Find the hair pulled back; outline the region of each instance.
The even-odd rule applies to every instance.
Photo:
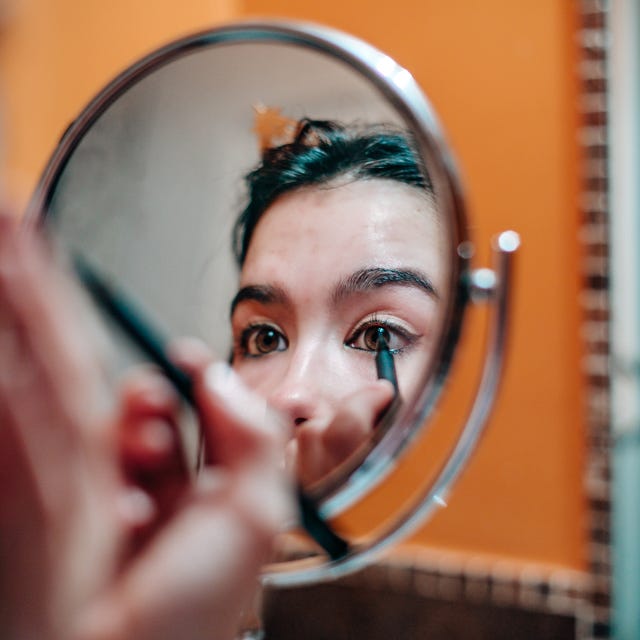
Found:
[[[245,177],[248,194],[248,203],[236,222],[233,231],[233,250],[240,268],[244,263],[254,231],[262,215],[277,198],[286,193],[307,186],[327,184],[342,177],[350,180],[387,179],[410,185],[432,194],[431,181],[417,154],[413,140],[405,132],[387,125],[358,127],[351,125],[347,126],[331,121],[305,119],[301,121],[295,138],[291,143],[268,149],[264,152],[260,164]]]

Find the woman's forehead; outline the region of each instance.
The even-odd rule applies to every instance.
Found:
[[[445,248],[441,225],[430,199],[416,188],[389,180],[352,181],[338,186],[305,188],[285,195],[279,199],[264,213],[253,234],[243,272],[259,266],[264,268],[286,258],[298,262],[314,261],[329,264],[351,260],[356,264],[375,261],[396,262],[425,258],[427,264],[432,265],[440,260]]]

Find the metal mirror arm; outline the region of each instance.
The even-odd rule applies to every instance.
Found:
[[[470,299],[474,302],[488,302],[492,305],[487,332],[484,365],[476,394],[460,438],[449,459],[436,480],[392,526],[371,542],[359,547],[354,547],[353,551],[342,558],[333,562],[281,573],[276,570],[263,576],[265,584],[277,586],[289,586],[311,584],[337,578],[362,568],[373,561],[378,554],[388,547],[398,542],[414,531],[434,509],[446,505],[446,498],[453,484],[465,467],[476,448],[483,433],[496,396],[503,368],[512,280],[514,255],[520,246],[520,239],[517,233],[508,230],[498,235],[493,243],[494,257],[494,269],[479,269],[471,272],[468,284]]]

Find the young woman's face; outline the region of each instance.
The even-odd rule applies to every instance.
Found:
[[[293,428],[304,429],[306,423],[326,424],[358,390],[376,380],[375,344],[378,327],[384,327],[394,357],[401,396],[407,397],[418,385],[433,348],[445,291],[448,258],[444,232],[431,203],[418,189],[391,180],[355,181],[331,187],[308,187],[282,196],[265,212],[254,232],[240,279],[240,289],[232,304],[233,367],[248,384],[287,416]]]

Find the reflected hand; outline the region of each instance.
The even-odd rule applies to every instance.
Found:
[[[377,380],[360,389],[343,400],[335,414],[311,419],[296,427],[294,437],[287,446],[287,456],[288,466],[295,470],[297,481],[304,487],[309,487],[320,480],[344,461],[362,445],[370,440],[379,417],[392,401],[394,396],[393,384],[385,380]]]

